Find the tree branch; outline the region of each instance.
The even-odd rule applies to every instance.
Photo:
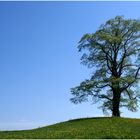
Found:
[[[95,85],[97,89],[98,88],[104,88],[111,85],[107,84],[106,85],[102,85],[102,86]]]
[[[121,91],[121,92],[125,90],[129,87],[136,81],[140,68],[140,67],[139,67],[136,72],[134,79],[132,82],[128,83],[128,85],[122,88]]]
[[[102,98],[107,99],[111,101],[113,100],[111,99],[107,96],[103,94],[102,95],[98,95],[99,98],[104,99]]]
[[[130,93],[126,88],[126,91],[128,95],[130,100],[134,100],[138,97],[137,96],[133,98],[130,94]]]

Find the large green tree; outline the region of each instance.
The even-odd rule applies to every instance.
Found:
[[[92,74],[90,78],[80,83],[80,85],[76,87],[71,89],[72,96],[71,101],[76,104],[87,101],[91,98],[93,102],[103,101],[101,107],[103,110],[105,112],[109,110],[112,112],[112,116],[120,117],[120,107],[125,107],[129,109],[127,110],[133,111],[137,111],[137,103],[140,96],[138,88],[138,82],[140,78],[139,74],[140,68],[140,21],[133,19],[126,19],[122,16],[117,16],[113,19],[108,20],[105,24],[101,25],[97,31],[93,33],[84,35],[79,42],[78,48],[81,53],[82,51],[81,63],[85,65],[89,68],[92,68]]]

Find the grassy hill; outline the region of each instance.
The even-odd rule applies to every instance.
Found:
[[[59,139],[67,139],[71,138],[82,139],[95,139],[97,138],[102,139],[111,138],[115,139],[116,138],[135,139],[135,138],[140,139],[140,119],[120,118],[86,118],[84,119],[80,119],[72,120],[45,127],[40,128],[31,130],[13,131],[2,131],[0,132],[0,136],[1,140],[3,137],[4,139],[9,138],[15,139],[16,138],[25,138],[29,139],[31,138],[35,138],[42,139],[40,138]]]

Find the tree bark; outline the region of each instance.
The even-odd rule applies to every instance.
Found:
[[[120,110],[119,109],[120,105],[120,101],[121,93],[119,89],[119,88],[113,90],[113,95],[112,108],[112,117],[120,117]]]

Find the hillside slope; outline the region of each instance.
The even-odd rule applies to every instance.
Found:
[[[67,139],[71,138],[82,139],[97,138],[101,139],[112,138],[130,138],[128,139],[140,138],[140,119],[119,118],[118,118],[88,118],[84,119],[80,119],[72,120],[45,127],[40,128],[31,130],[15,131],[1,131],[0,134],[0,138],[13,138],[11,139],[20,138],[25,138],[29,139],[32,138],[36,138],[40,139],[43,138],[47,138],[52,139],[50,138],[58,139],[56,138],[63,139]]]

